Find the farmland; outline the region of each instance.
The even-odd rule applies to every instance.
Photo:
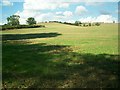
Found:
[[[118,25],[116,24],[102,24],[99,26],[92,26],[86,27],[69,25],[56,23],[39,23],[46,26],[44,27],[46,28],[40,28],[18,29],[1,31],[2,35],[2,50],[3,56],[2,54],[3,62],[2,60],[3,80],[3,88],[35,88],[33,87],[40,88],[52,88],[50,87],[59,88],[89,88],[93,87],[98,88],[117,88],[119,79],[118,75],[120,74],[118,71],[118,63],[120,62],[118,59]]]

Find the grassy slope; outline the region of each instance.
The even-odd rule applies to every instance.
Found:
[[[3,31],[3,87],[17,87],[21,88],[26,87],[28,88],[33,87],[118,87],[118,81],[119,77],[117,75],[119,74],[118,69],[118,65],[117,63],[119,62],[117,57],[118,52],[117,33],[118,35],[117,28],[117,24],[104,24],[98,27],[97,26],[89,27],[80,27],[61,24],[53,23],[47,23],[45,24],[46,28],[23,29],[19,30],[15,30]]]
[[[48,23],[50,24],[46,24],[46,28],[27,29],[20,30],[4,31],[3,34],[9,33],[14,34],[28,34],[33,33],[31,34],[38,33],[56,33],[63,34],[56,37],[50,38],[37,38],[37,37],[32,39],[28,39],[25,41],[29,41],[35,43],[44,43],[58,45],[69,45],[73,46],[74,50],[79,51],[77,52],[94,53],[98,54],[103,53],[114,54],[118,54],[118,36],[118,29],[117,24],[111,24],[102,25],[99,27],[94,26],[92,27],[80,27],[67,25],[54,23]]]

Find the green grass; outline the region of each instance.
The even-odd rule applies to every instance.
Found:
[[[101,26],[81,27],[75,26],[56,23],[45,23],[46,28],[23,29],[3,31],[2,33],[3,37],[3,46],[2,44],[3,52],[2,50],[3,56],[3,63],[2,61],[3,67],[3,88],[43,88],[43,87],[48,88],[52,87],[59,88],[79,88],[79,87],[83,88],[87,87],[88,88],[105,88],[109,87],[116,88],[118,87],[118,82],[120,78],[117,76],[120,74],[118,71],[118,62],[119,64],[118,55],[118,25],[116,24],[101,24]]]

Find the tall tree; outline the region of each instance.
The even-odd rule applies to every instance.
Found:
[[[8,23],[6,24],[13,26],[21,24],[19,22],[19,20],[20,16],[18,15],[13,15],[9,17],[7,17],[7,18]]]
[[[27,23],[30,25],[36,24],[36,22],[34,18],[33,17],[29,17],[27,20]]]
[[[78,25],[83,24],[79,21],[75,21],[75,25],[80,26]]]

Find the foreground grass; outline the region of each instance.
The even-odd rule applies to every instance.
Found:
[[[117,25],[115,24],[110,25],[108,24],[104,24],[99,27],[82,27],[72,26],[61,24],[57,24],[55,23],[49,24],[50,23],[46,24],[46,28],[26,29],[6,31],[3,32],[3,88],[38,88],[48,88],[52,87],[61,88],[79,88],[77,87],[86,88],[95,88],[93,87],[101,88],[108,87],[117,88],[119,79],[118,75],[120,74],[118,71],[118,66],[119,60],[118,61],[118,56],[117,29]]]

